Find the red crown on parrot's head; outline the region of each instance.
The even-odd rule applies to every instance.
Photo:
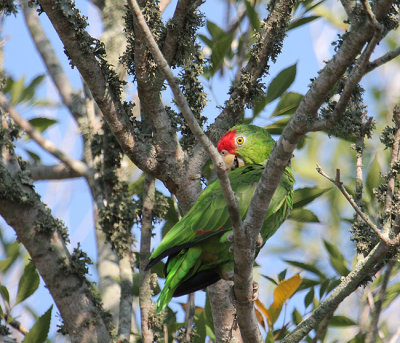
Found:
[[[235,139],[236,135],[236,130],[232,130],[228,132],[219,140],[219,141],[217,145],[218,150],[220,153],[223,149],[224,150],[228,151],[228,153],[237,155],[236,154],[235,148],[236,149]]]

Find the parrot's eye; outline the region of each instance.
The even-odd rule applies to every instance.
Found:
[[[242,145],[244,142],[244,137],[238,137],[237,139],[236,137],[236,142],[238,145]]]

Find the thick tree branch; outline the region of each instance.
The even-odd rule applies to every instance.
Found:
[[[88,86],[97,104],[101,110],[109,126],[119,143],[121,147],[131,160],[142,169],[152,173],[161,174],[161,167],[156,158],[157,154],[154,147],[135,138],[134,128],[129,119],[129,115],[124,109],[114,86],[109,85],[116,80],[110,80],[106,73],[111,73],[105,69],[110,67],[106,65],[102,67],[98,61],[93,49],[89,48],[94,41],[84,30],[71,22],[82,20],[71,6],[70,1],[63,1],[55,4],[54,1],[46,0],[40,0],[39,3],[46,13],[64,45],[71,62],[77,67]],[[83,44],[86,48],[81,48]]]
[[[28,251],[32,260],[46,284],[64,320],[65,325],[70,335],[72,342],[112,342],[109,333],[101,314],[101,309],[97,307],[91,295],[91,291],[88,283],[77,267],[73,265],[70,254],[59,230],[63,229],[58,221],[52,217],[47,208],[40,202],[39,197],[30,186],[26,186],[18,173],[12,176],[2,163],[0,165],[0,177],[3,181],[0,186],[0,213],[6,221],[16,232],[19,240]]]
[[[174,25],[169,26],[165,40],[163,44],[162,52],[168,64],[171,65],[175,56],[182,30],[184,29],[185,22],[189,13],[195,11],[198,6],[204,1],[198,0],[194,1],[190,0],[179,0],[176,6],[174,14],[170,22]]]
[[[37,143],[45,150],[64,163],[70,168],[77,173],[82,176],[89,176],[91,172],[90,168],[84,163],[80,161],[74,159],[70,157],[66,154],[57,148],[53,143],[42,136],[40,132],[35,129],[32,125],[21,116],[19,114],[9,103],[5,95],[0,91],[0,105],[4,111],[8,112],[10,116],[20,128],[21,128]]]

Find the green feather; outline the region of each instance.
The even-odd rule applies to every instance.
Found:
[[[232,232],[232,226],[219,181],[215,180],[201,194],[194,205],[187,213],[163,238],[160,244],[151,255],[149,265],[151,266],[162,258],[169,256],[166,268],[166,281],[157,303],[157,310],[160,311],[168,305],[175,292],[184,295],[186,287],[190,291],[202,288],[233,271],[233,254],[229,249],[232,243],[227,240],[227,235]],[[236,153],[245,161],[246,165],[231,171],[228,175],[234,192],[237,198],[242,218],[244,219],[246,215],[258,182],[264,170],[264,164],[273,148],[274,141],[266,130],[252,125],[237,125],[230,130],[236,130],[236,137],[245,137],[244,143],[236,148]],[[273,196],[265,217],[261,232],[263,244],[272,236],[287,217],[292,207],[292,198],[294,179],[291,169],[287,167]]]

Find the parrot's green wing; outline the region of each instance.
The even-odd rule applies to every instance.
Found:
[[[163,258],[170,255],[174,255],[181,250],[192,246],[215,235],[219,235],[232,228],[226,203],[224,199],[219,181],[215,180],[201,194],[194,205],[189,211],[178,223],[173,226],[163,238],[161,243],[151,255],[148,267],[149,268]],[[258,181],[264,168],[262,165],[249,165],[234,170],[229,173],[229,177],[233,191],[235,192],[237,198],[242,217],[245,216]]]

